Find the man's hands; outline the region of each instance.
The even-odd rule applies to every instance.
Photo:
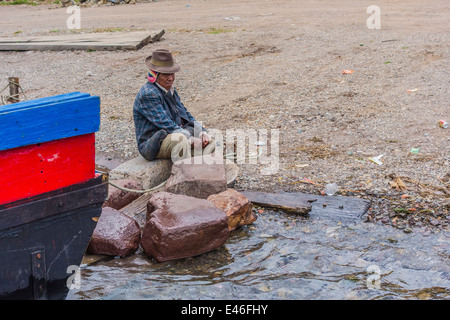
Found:
[[[201,133],[202,144],[203,148],[207,146],[210,141],[210,139],[208,135],[204,133],[202,135]]]
[[[195,148],[205,148],[208,144],[210,141],[210,137],[206,134],[202,133],[204,134],[201,134],[200,138],[191,137],[191,146],[193,146]]]
[[[202,140],[199,138],[191,137],[191,146],[192,146],[196,149],[201,149],[202,147]]]

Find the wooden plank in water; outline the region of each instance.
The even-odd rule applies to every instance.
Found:
[[[310,212],[312,208],[311,201],[315,201],[313,197],[309,197],[309,195],[295,196],[291,194],[287,194],[269,193],[253,191],[239,191],[254,204],[262,207],[266,207],[274,209],[283,211],[289,213],[293,213],[302,215],[306,215]]]
[[[321,196],[296,192],[297,193],[269,193],[253,191],[239,191],[253,203],[260,206],[276,209],[286,212],[291,213],[308,214],[311,218],[318,219],[326,219],[338,222],[346,223],[351,222],[359,222],[370,206],[370,201],[363,199],[350,197],[336,196]]]
[[[156,193],[163,190],[160,189],[146,193],[145,193],[135,200],[123,208],[119,210],[123,213],[136,220],[141,228],[143,228],[146,222],[147,204],[152,196]]]
[[[317,201],[312,203],[312,209],[310,213],[310,217],[316,219],[325,219],[346,224],[349,223],[357,223],[361,222],[363,215],[368,211],[371,202],[368,200],[354,197],[336,196],[316,196]]]
[[[53,36],[16,37],[0,38],[0,51],[24,51],[35,50],[39,51],[52,50],[95,50],[99,51],[108,50],[138,50],[149,43],[158,41],[164,33],[164,29],[160,31],[115,32],[91,33],[82,33]]]
[[[81,266],[86,265],[92,265],[96,263],[105,261],[110,260],[114,258],[115,257],[107,255],[103,255],[87,254],[85,253],[81,262]]]

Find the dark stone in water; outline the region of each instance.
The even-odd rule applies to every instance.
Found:
[[[138,223],[133,219],[119,211],[109,207],[104,207],[93,234],[87,250],[89,253],[96,254],[100,254],[124,257],[131,253],[135,252],[139,246],[140,234],[140,229]]]

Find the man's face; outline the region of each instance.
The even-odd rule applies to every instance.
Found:
[[[172,86],[175,79],[175,74],[173,73],[168,74],[160,73],[157,78],[157,83],[163,87],[164,89],[169,90]]]

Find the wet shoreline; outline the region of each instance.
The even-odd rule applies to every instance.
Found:
[[[387,225],[369,223],[347,224],[329,220],[307,218],[258,208],[258,219],[251,225],[242,227],[232,232],[223,247],[198,256],[161,263],[157,263],[143,254],[141,250],[125,258],[112,258],[88,265],[82,265],[80,289],[70,291],[67,300],[96,299],[108,300],[123,299],[127,300],[156,299],[168,300],[177,299],[246,299],[291,300],[304,299],[308,300],[349,299],[450,299],[450,269],[448,265],[449,252],[448,244],[450,233],[441,231],[425,235],[418,233],[406,233]]]

